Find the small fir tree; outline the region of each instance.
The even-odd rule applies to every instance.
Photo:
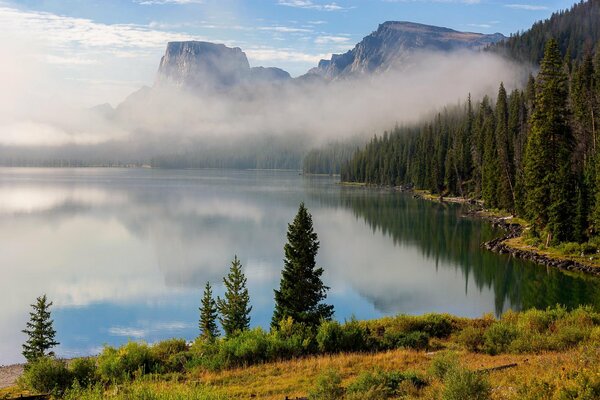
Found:
[[[312,218],[302,202],[293,222],[288,225],[287,237],[288,241],[284,246],[285,258],[279,290],[275,290],[275,309],[271,324],[272,328],[276,328],[282,319],[290,317],[296,322],[303,323],[310,327],[315,327],[323,320],[330,320],[333,314],[333,306],[321,303],[326,297],[326,292],[329,288],[323,284],[321,277],[324,269],[316,267],[316,257],[319,247],[317,235],[313,229]]]
[[[207,281],[204,291],[200,309],[200,318],[199,325],[201,338],[212,340],[218,336],[218,330],[216,321],[218,316],[216,302],[213,297],[211,285]]]
[[[49,310],[53,303],[48,301],[46,295],[36,298],[36,303],[31,305],[33,312],[30,312],[30,321],[26,323],[26,328],[22,332],[26,334],[28,338],[25,344],[23,344],[23,355],[29,363],[41,357],[48,356],[53,356],[54,352],[48,350],[60,344],[55,339],[56,332],[53,327],[53,321]]]
[[[220,320],[223,330],[228,337],[249,329],[250,321],[250,312],[252,308],[249,304],[250,300],[248,291],[246,287],[247,280],[242,270],[242,266],[240,260],[235,256],[231,266],[229,274],[223,280],[226,290],[225,299],[217,298],[216,302],[218,310],[220,314]]]

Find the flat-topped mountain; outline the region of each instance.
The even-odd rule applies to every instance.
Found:
[[[282,81],[290,79],[289,73],[278,68],[269,68],[261,67],[251,68],[245,53],[238,47],[231,48],[221,44],[197,41],[169,42],[165,54],[161,60],[156,80],[156,85],[169,84],[186,88],[204,90],[223,89],[246,83],[252,83]]]
[[[351,50],[343,54],[334,54],[330,60],[321,60],[316,68],[311,69],[308,74],[316,74],[331,79],[359,74],[364,74],[384,71],[396,66],[407,60],[413,52],[418,50],[441,51],[448,51],[460,49],[479,49],[506,38],[501,34],[485,34],[457,31],[447,28],[432,26],[409,22],[388,21],[380,25],[376,31],[367,36]]]

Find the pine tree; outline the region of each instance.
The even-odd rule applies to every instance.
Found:
[[[572,236],[572,208],[570,204],[572,193],[571,153],[573,140],[568,121],[567,95],[568,95],[567,81],[557,43],[553,39],[548,42],[536,84],[535,108],[531,120],[531,130],[528,137],[525,165],[526,191],[526,208],[536,228],[548,230],[548,238],[557,241],[569,240]]]
[[[242,270],[242,266],[240,260],[235,256],[230,268],[230,272],[223,280],[226,290],[225,299],[217,298],[216,302],[218,310],[220,314],[220,320],[223,330],[228,337],[249,329],[250,321],[250,312],[252,308],[249,304],[250,300],[248,291],[246,287],[247,280]]]
[[[22,332],[27,334],[28,338],[25,344],[23,344],[23,355],[29,363],[41,357],[48,356],[53,356],[54,352],[48,350],[60,344],[55,339],[56,332],[53,327],[53,321],[49,310],[53,303],[47,301],[46,295],[36,298],[36,304],[32,304],[33,312],[30,312],[30,321],[26,324],[26,328]]]
[[[218,333],[216,321],[218,317],[216,301],[213,298],[211,285],[207,281],[204,291],[200,309],[200,316],[199,325],[201,337],[205,339],[211,340],[218,336]]]
[[[508,119],[509,115],[507,94],[503,84],[501,83],[498,94],[495,111],[496,123],[495,135],[499,162],[498,163],[499,170],[497,172],[499,181],[496,195],[499,209],[512,210],[514,207],[514,201],[515,197],[514,186],[514,180],[513,149],[512,142],[509,131]]]
[[[313,228],[312,217],[305,207],[301,202],[297,215],[292,223],[288,225],[287,242],[284,247],[285,258],[279,290],[275,290],[275,308],[271,324],[272,328],[277,326],[282,319],[290,317],[296,322],[303,323],[310,327],[317,327],[322,320],[330,320],[333,314],[333,306],[321,303],[326,297],[326,292],[329,288],[323,284],[321,277],[324,269],[316,267],[316,257],[319,247],[318,237]]]

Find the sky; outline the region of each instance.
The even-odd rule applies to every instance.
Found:
[[[48,86],[50,82],[81,105],[87,107],[107,102],[116,105],[130,93],[143,85],[152,85],[161,56],[168,41],[183,40],[205,40],[242,48],[246,53],[252,66],[278,66],[298,77],[323,59],[350,49],[365,36],[377,29],[378,24],[390,20],[402,20],[447,27],[463,31],[510,34],[530,27],[533,22],[549,17],[554,11],[571,7],[571,0],[239,0],[0,0],[0,42],[5,58],[0,68],[0,83],[19,88],[15,81],[28,80],[30,90],[54,93]],[[40,83],[30,82],[36,76]]]

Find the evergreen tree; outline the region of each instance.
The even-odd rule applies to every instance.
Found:
[[[535,108],[531,120],[531,129],[528,140],[525,164],[526,192],[526,206],[531,220],[537,228],[548,229],[548,239],[558,241],[570,240],[572,235],[571,223],[572,211],[570,206],[572,181],[571,168],[572,135],[568,122],[567,96],[568,92],[566,76],[562,67],[562,62],[556,41],[550,40],[547,45],[545,54],[537,80]]]
[[[250,312],[252,308],[249,304],[250,300],[248,291],[246,287],[247,280],[242,270],[242,266],[240,260],[235,256],[230,268],[230,272],[223,280],[226,290],[225,299],[217,298],[216,302],[218,310],[220,314],[220,320],[224,333],[229,337],[243,331],[248,330],[250,323]]]
[[[218,333],[216,321],[218,317],[216,301],[213,298],[211,285],[207,281],[204,291],[201,303],[200,312],[200,318],[199,322],[200,334],[202,338],[211,340],[218,336]]]
[[[509,130],[509,124],[508,99],[506,91],[503,84],[501,83],[498,94],[495,111],[496,125],[495,133],[498,157],[499,170],[497,172],[499,181],[496,195],[499,209],[512,210],[514,207],[514,201],[515,197],[514,186],[514,167],[513,163],[514,157],[514,153]]]
[[[36,304],[32,304],[33,312],[30,312],[30,321],[26,324],[26,328],[22,332],[26,334],[28,338],[25,344],[23,344],[23,355],[29,363],[41,357],[48,356],[53,356],[55,352],[47,351],[59,344],[55,339],[56,332],[53,327],[53,321],[49,310],[53,303],[48,301],[46,295],[36,298]]]
[[[271,324],[275,329],[282,319],[290,317],[296,322],[303,323],[311,327],[316,327],[323,320],[330,320],[333,314],[333,306],[321,303],[326,297],[326,292],[329,288],[323,284],[321,277],[324,269],[316,267],[316,257],[319,247],[318,237],[313,228],[312,218],[302,202],[297,214],[292,223],[288,225],[287,242],[284,247],[285,258],[279,290],[275,290],[275,308]]]

